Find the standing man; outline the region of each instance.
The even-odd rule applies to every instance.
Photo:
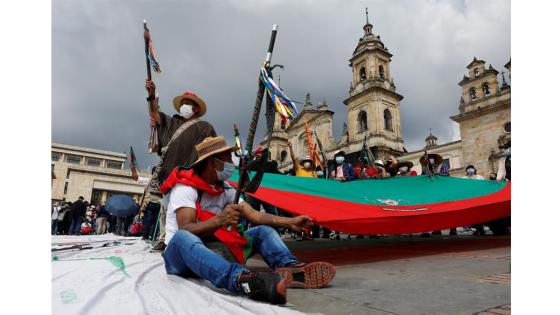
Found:
[[[502,150],[503,157],[499,159],[498,166],[497,180],[500,181],[511,181],[511,142],[509,141],[502,145],[498,148]]]
[[[353,167],[351,163],[347,162],[345,159],[345,153],[342,149],[335,152],[334,157],[336,163],[336,167],[331,171],[331,177],[342,182],[349,181],[356,179],[356,174]]]
[[[55,235],[57,234],[58,224],[58,220],[59,212],[61,208],[58,204],[53,201],[53,203],[51,207],[51,235]]]
[[[194,147],[208,137],[216,137],[216,132],[210,123],[199,119],[206,113],[207,108],[206,103],[194,93],[186,92],[182,95],[176,96],[173,100],[173,106],[180,115],[169,116],[158,110],[150,111],[150,117],[151,125],[157,127],[158,141],[160,148],[157,153],[161,158],[156,170],[157,176],[152,176],[149,186],[149,191],[153,198],[153,202],[159,202],[161,206],[159,214],[159,221],[160,231],[158,239],[158,244],[154,246],[153,250],[163,250],[165,247],[166,215],[167,203],[169,198],[161,194],[160,189],[161,185],[176,166],[189,165],[195,161],[197,157]],[[146,89],[148,93],[148,100],[153,102],[153,108],[158,109],[158,99],[155,93],[156,86],[152,80],[146,80]]]
[[[429,166],[426,160],[425,156],[420,157],[420,163],[422,167],[422,175],[426,175],[428,174],[427,170],[428,166],[431,174],[443,176],[449,176],[449,169],[446,163],[443,163],[443,158],[438,154],[428,154]]]
[[[307,156],[301,161],[300,161],[296,158],[294,153],[293,150],[292,145],[288,140],[288,145],[290,153],[291,158],[293,163],[293,167],[295,174],[295,176],[317,178],[316,171],[315,173],[315,168],[311,159]]]
[[[71,235],[79,235],[80,231],[81,225],[85,217],[87,204],[84,201],[84,197],[80,196],[78,200],[73,203],[70,210],[71,212],[72,224],[71,222],[69,233]]]
[[[107,211],[105,207],[105,205],[99,205],[97,218],[96,221],[96,234],[99,235],[105,234],[107,231],[107,220],[110,215]]]

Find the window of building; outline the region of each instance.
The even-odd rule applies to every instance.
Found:
[[[476,90],[474,87],[469,90],[470,96],[472,101],[475,101],[477,98],[476,94]]]
[[[485,95],[490,95],[491,93],[490,94],[490,89],[488,83],[484,83],[482,87],[484,95],[487,96]]]
[[[508,122],[504,124],[504,131],[508,133],[511,133],[511,122]]]
[[[118,169],[122,169],[122,162],[115,161],[109,160],[107,160],[106,164],[107,168]]]
[[[51,161],[55,162],[60,160],[61,154],[62,153],[56,152],[51,152]]]
[[[280,157],[280,161],[282,162],[286,162],[285,161],[287,157],[287,153],[284,149],[281,153]]]
[[[65,183],[63,194],[67,194],[68,186],[68,184],[70,183],[66,182]]]
[[[385,129],[391,131],[393,130],[392,125],[392,116],[390,111],[388,110],[390,109],[385,109],[384,112],[384,121]]]
[[[476,68],[475,67],[474,72],[475,77],[478,77],[480,73],[479,72],[478,68]]]
[[[360,82],[361,81],[366,79],[366,71],[365,67],[361,67],[359,71],[360,78]]]
[[[101,166],[101,160],[97,159],[88,158],[86,164],[89,166],[97,166],[97,167]]]
[[[449,170],[451,169],[450,165],[450,161],[447,157],[447,159],[444,159],[442,162],[442,164],[445,164]]]
[[[66,158],[66,162],[69,163],[76,164],[80,164],[81,162],[81,157],[76,155],[67,155]]]
[[[368,129],[367,122],[367,114],[365,111],[361,111],[358,116],[359,128],[359,132],[363,132],[367,130]]]
[[[93,191],[92,189],[91,204],[97,204],[101,203],[102,193],[102,191],[94,189]]]
[[[379,73],[379,77],[380,79],[384,79],[384,69],[382,65],[379,65],[378,69]]]

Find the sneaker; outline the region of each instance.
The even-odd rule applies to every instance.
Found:
[[[154,251],[163,251],[165,249],[166,245],[164,242],[160,242],[156,244],[152,249]]]
[[[290,286],[290,288],[321,288],[327,285],[334,277],[336,273],[336,269],[332,264],[325,262],[314,262],[310,263],[296,262],[297,263],[292,263],[284,267],[276,269],[276,271],[287,271],[291,273],[292,279]]]
[[[287,301],[287,289],[289,286],[292,278],[291,273],[284,271],[276,271],[267,273],[263,272],[253,273],[255,272],[244,272],[240,274],[238,281],[243,293],[251,299],[261,301],[268,302],[272,304],[285,304]]]

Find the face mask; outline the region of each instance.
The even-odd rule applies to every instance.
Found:
[[[430,164],[433,164],[431,165],[435,164],[435,160],[433,159],[429,159]]]
[[[504,150],[504,155],[509,156],[511,155],[511,149],[509,148],[505,149]]]
[[[232,163],[222,161],[218,159],[216,159],[224,164],[224,170],[220,171],[216,170],[218,180],[223,181],[230,178],[232,175],[235,168],[235,165]]]
[[[399,170],[401,173],[405,173],[408,172],[408,167],[404,166],[402,167],[400,167]]]
[[[192,105],[187,105],[185,104],[180,107],[180,115],[186,119],[188,119],[192,117],[194,113],[192,109]]]
[[[304,162],[303,164],[304,168],[309,169],[311,167],[311,163],[309,162]]]
[[[467,174],[471,175],[475,173],[475,170],[471,168],[469,168],[466,170]]]
[[[337,156],[339,157],[335,157],[337,158],[335,159],[337,164],[341,164],[343,163],[345,158],[341,156]]]
[[[321,177],[325,174],[321,171],[317,171],[318,178],[319,177]]]

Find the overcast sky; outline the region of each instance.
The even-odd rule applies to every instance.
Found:
[[[144,84],[146,72],[141,20],[146,19],[151,30],[155,52],[164,73],[155,77],[162,111],[173,114],[171,99],[187,90],[196,93],[208,103],[208,112],[204,118],[232,143],[233,136],[232,125],[237,122],[244,141],[255,98],[259,67],[265,56],[272,24],[280,24],[272,62],[285,65],[285,70],[275,70],[275,78],[281,77],[282,88],[294,100],[303,101],[307,92],[315,105],[325,96],[330,109],[335,112],[333,134],[339,140],[346,117],[346,107],[342,102],[348,95],[351,72],[348,61],[363,31],[366,5],[374,33],[378,35],[393,55],[391,69],[398,93],[405,97],[400,103],[402,130],[407,151],[420,149],[431,127],[441,143],[459,139],[458,126],[448,118],[457,113],[462,89],[457,84],[466,72],[466,66],[475,56],[486,61],[499,71],[510,58],[511,31],[510,2],[498,0],[454,1],[387,0],[383,1],[256,1],[157,1],[121,0],[106,1],[54,0],[52,10],[52,141],[62,143],[122,152],[133,146],[142,169],[156,164],[156,156],[146,152],[149,129]],[[264,128],[259,128],[256,141],[262,139]],[[266,122],[262,114],[259,124],[263,126]]]

